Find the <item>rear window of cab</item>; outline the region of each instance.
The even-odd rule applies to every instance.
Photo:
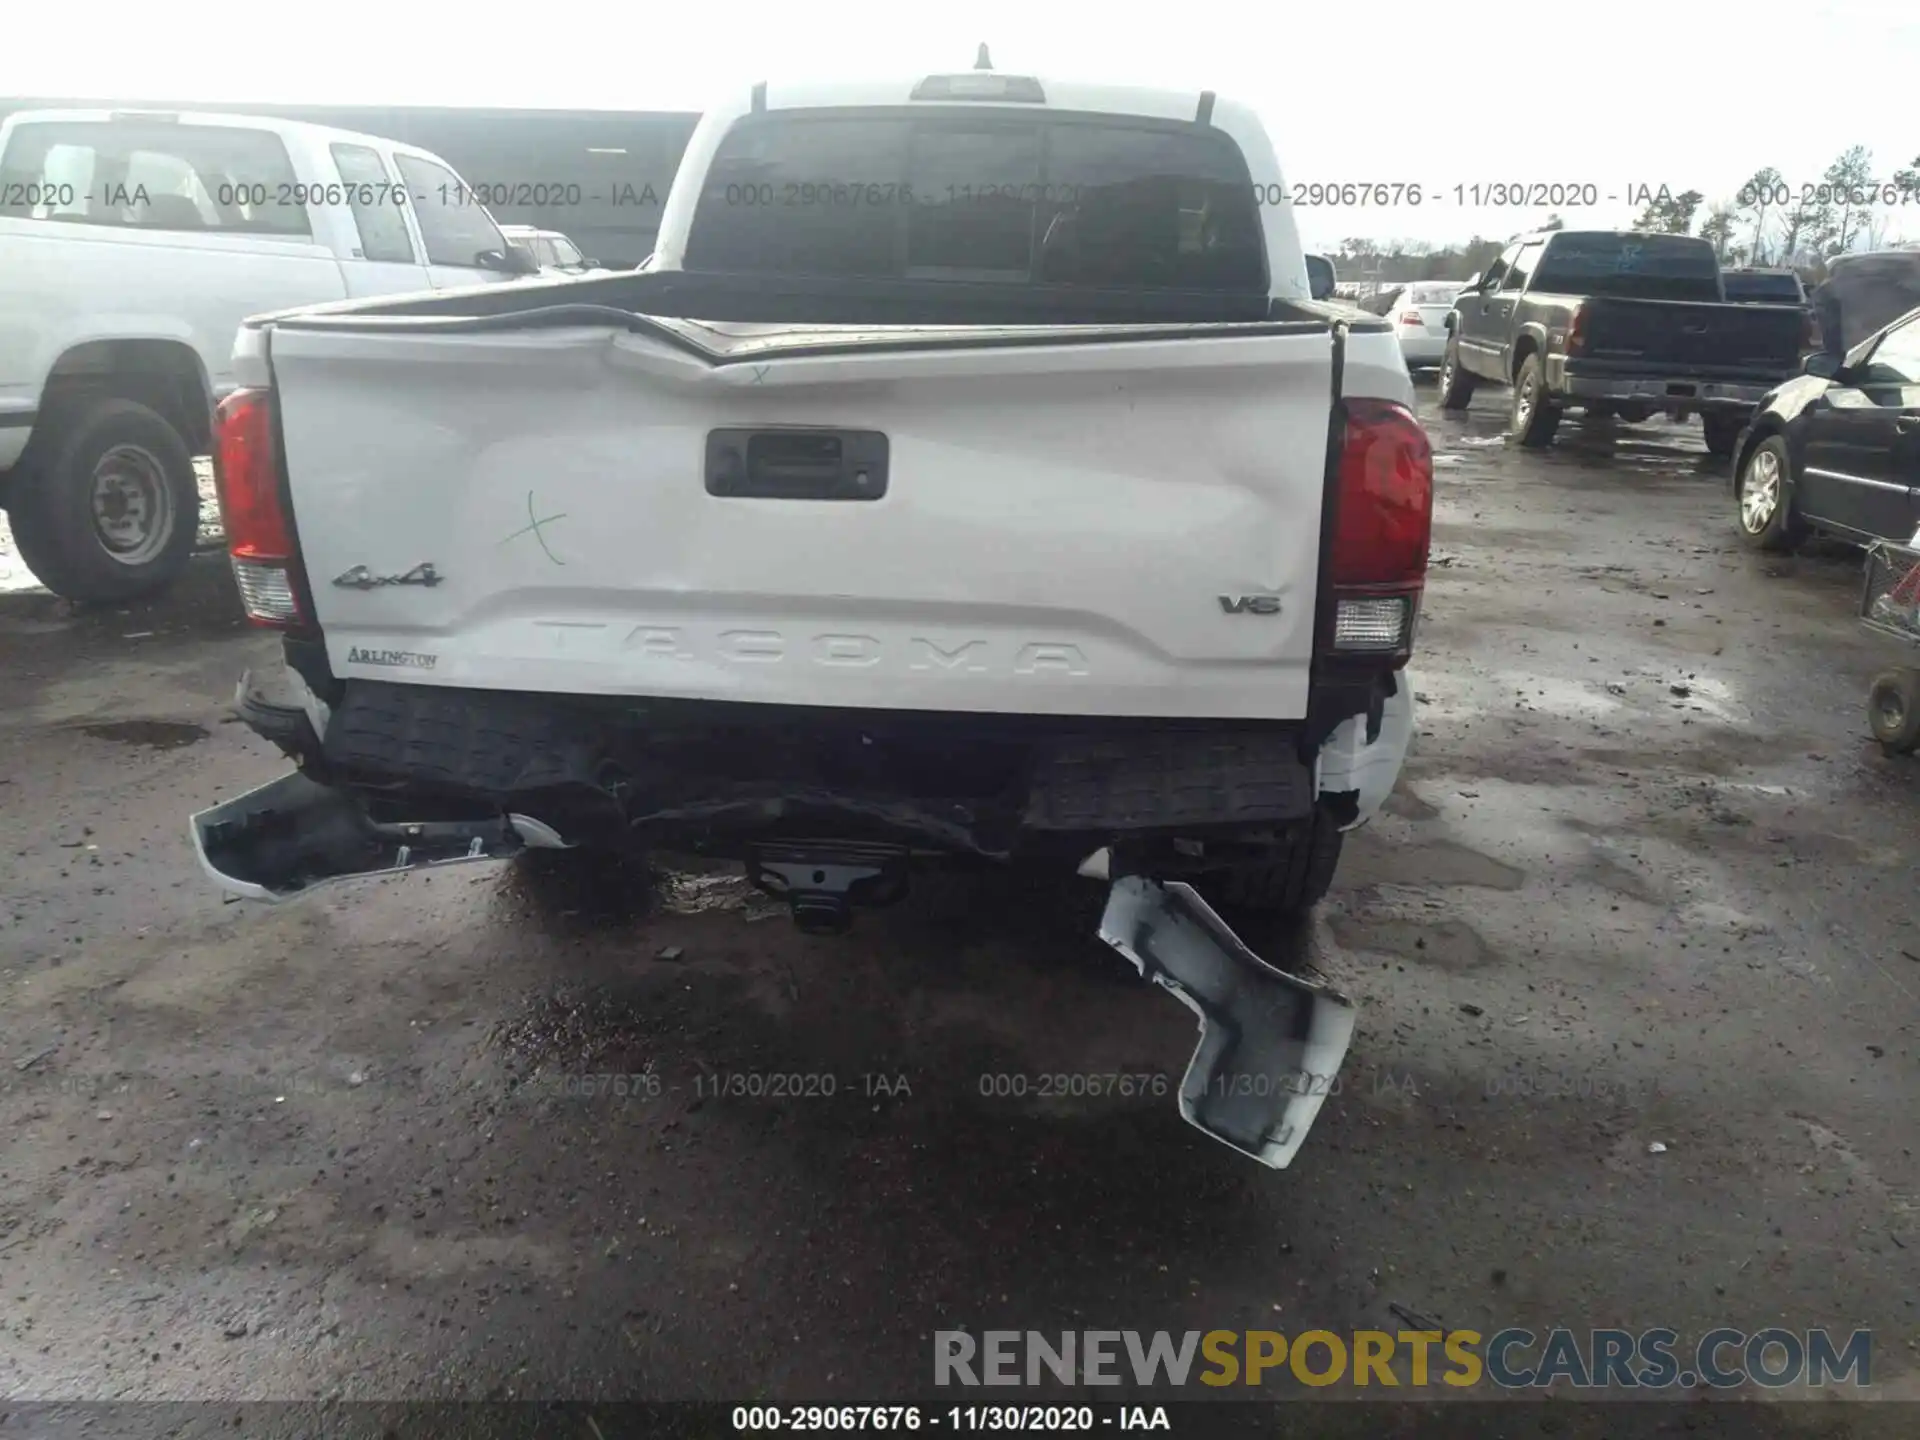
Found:
[[[1802,298],[1801,288],[1795,276],[1790,274],[1724,272],[1723,281],[1726,298],[1730,301],[1766,301],[1782,303],[1799,303]]]
[[[286,148],[276,133],[247,127],[185,124],[154,119],[117,119],[109,121],[39,121],[15,125],[0,158],[0,213],[12,217],[143,230],[223,232],[306,238],[312,230]]]
[[[770,114],[738,121],[718,148],[693,217],[684,264],[690,270],[825,277],[1006,282],[1125,289],[1266,292],[1265,238],[1243,155],[1227,134],[1197,125],[1104,117],[871,109]]]
[[[1648,232],[1559,232],[1551,236],[1532,278],[1533,291],[1718,303],[1722,298],[1721,278],[1716,254],[1710,243],[1698,238]]]

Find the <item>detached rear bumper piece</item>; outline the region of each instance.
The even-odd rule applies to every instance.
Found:
[[[191,828],[201,866],[225,890],[247,898],[272,901],[288,899],[329,882],[408,872],[428,867],[512,856],[526,845],[508,819],[377,824],[353,798],[297,771],[192,816]]]
[[[1113,881],[1099,936],[1200,1017],[1200,1039],[1182,1083],[1179,1103],[1183,1117],[1209,1135],[1269,1167],[1284,1170],[1292,1161],[1335,1081],[1350,1043],[1357,1015],[1353,1003],[1329,988],[1282,972],[1257,957],[1188,885],[1125,875]]]

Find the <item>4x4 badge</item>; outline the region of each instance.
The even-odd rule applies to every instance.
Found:
[[[366,565],[357,565],[332,580],[332,586],[365,590],[391,585],[417,585],[432,587],[441,583],[444,577],[440,576],[431,562],[423,562],[406,572],[396,575],[375,575]]]

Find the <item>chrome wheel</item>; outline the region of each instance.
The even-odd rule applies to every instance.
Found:
[[[1742,526],[1751,534],[1759,535],[1771,524],[1779,510],[1781,495],[1781,467],[1776,453],[1767,447],[1755,451],[1742,477],[1739,499]]]
[[[1530,422],[1536,402],[1536,382],[1533,375],[1530,371],[1523,379],[1515,397],[1514,416],[1514,430],[1523,432]]]
[[[1454,368],[1454,362],[1452,353],[1450,349],[1443,353],[1443,359],[1439,377],[1439,387],[1443,395],[1449,390],[1452,384]]]

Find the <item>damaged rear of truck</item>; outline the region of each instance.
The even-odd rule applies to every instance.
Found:
[[[1312,301],[1280,171],[1253,115],[1219,99],[975,73],[902,84],[754,92],[702,119],[667,202],[654,259],[632,274],[326,307],[250,321],[235,345],[241,389],[219,409],[217,472],[232,564],[249,617],[284,632],[285,670],[241,681],[240,713],[297,763],[289,776],[193,818],[202,863],[228,890],[280,900],[332,881],[548,849],[682,851],[737,859],[811,931],[844,930],[858,907],[899,900],[918,868],[947,856],[1077,869],[1111,884],[1102,937],[1202,1016],[1181,1109],[1200,1128],[1272,1166],[1289,1163],[1345,1051],[1354,1016],[1346,1000],[1253,956],[1205,901],[1297,914],[1325,892],[1346,831],[1370,818],[1396,779],[1412,730],[1409,658],[1428,556],[1432,463],[1396,342],[1384,324]]]

